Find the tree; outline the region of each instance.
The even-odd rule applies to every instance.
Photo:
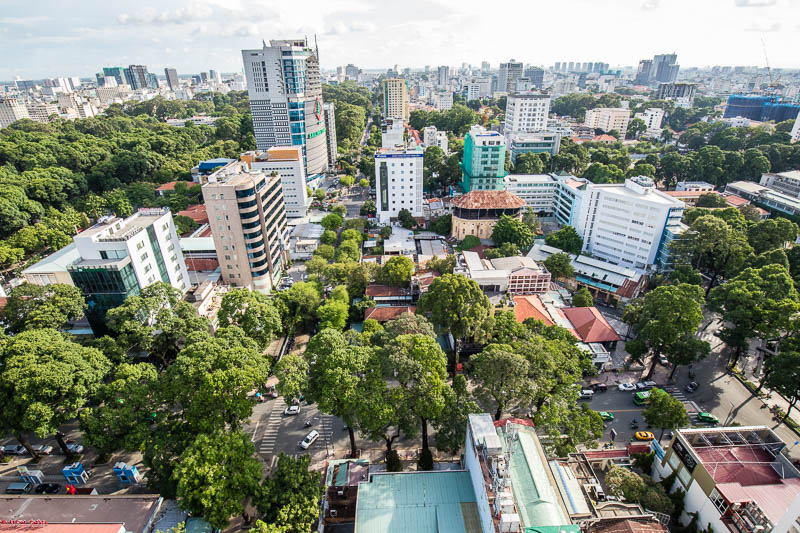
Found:
[[[327,230],[336,230],[342,226],[343,220],[341,216],[335,213],[330,213],[323,218],[319,223]]]
[[[433,231],[441,235],[449,235],[451,231],[452,227],[452,215],[445,215],[439,216],[436,220],[431,223],[430,228]]]
[[[572,305],[575,307],[592,307],[594,302],[591,294],[586,287],[582,287],[572,296]]]
[[[263,480],[255,502],[265,521],[285,529],[286,533],[311,531],[313,525],[319,516],[319,500],[322,494],[320,473],[309,470],[311,458],[307,455],[294,458],[280,453],[274,475]]]
[[[284,398],[298,398],[307,391],[308,383],[308,374],[309,366],[307,361],[303,356],[291,353],[287,353],[276,363],[274,371],[275,375],[279,379],[276,389]]]
[[[282,314],[285,329],[292,329],[302,319],[312,316],[319,305],[321,300],[321,296],[318,289],[314,284],[306,282],[297,282],[289,289],[280,293],[278,297],[279,309],[282,307],[283,311]]]
[[[613,164],[606,164],[598,162],[593,162],[581,176],[595,183],[601,184],[606,183],[621,183],[625,180],[625,175],[624,171]]]
[[[566,226],[561,229],[547,236],[545,239],[546,244],[560,249],[568,253],[574,254],[578,254],[581,252],[583,245],[583,241],[575,229],[571,226]]]
[[[314,256],[318,256],[328,261],[333,260],[335,253],[335,249],[332,245],[326,244],[319,244],[314,252]]]
[[[324,200],[326,194],[324,190],[321,188],[319,188],[315,190],[313,195],[315,200],[320,201]]]
[[[267,296],[259,292],[244,288],[230,290],[223,296],[218,313],[218,319],[221,326],[235,325],[241,328],[246,334],[257,342],[263,350],[267,347],[275,335],[281,328],[281,318],[278,311]]]
[[[701,195],[698,199],[696,203],[696,207],[715,208],[721,208],[728,207],[724,197],[719,194],[715,192],[710,192]]]
[[[787,242],[794,242],[797,238],[798,231],[797,224],[785,218],[779,217],[779,218],[763,220],[752,225],[748,228],[748,240],[753,249],[754,253],[759,254],[770,249],[783,248]]]
[[[623,497],[628,501],[638,502],[644,495],[647,488],[643,478],[629,469],[617,466],[612,466],[606,474],[606,483],[611,494],[617,497]]]
[[[402,226],[406,229],[411,229],[416,225],[416,221],[408,209],[401,209],[398,213],[398,217]]]
[[[647,125],[642,119],[638,118],[633,118],[630,122],[627,129],[626,138],[631,139],[638,139],[643,133],[647,131]]]
[[[484,405],[493,405],[495,409],[495,420],[499,420],[504,410],[513,403],[525,401],[531,393],[530,388],[531,384],[528,377],[529,367],[528,361],[523,357],[513,352],[509,345],[488,345],[480,354],[469,359],[472,366],[471,378],[476,386],[475,393]]]
[[[650,391],[650,402],[642,413],[649,427],[650,426],[660,428],[662,433],[659,436],[659,442],[663,436],[665,429],[673,429],[684,426],[689,422],[685,408],[682,402],[663,390],[657,388]]]
[[[485,250],[484,254],[487,259],[494,259],[506,257],[511,257],[520,255],[520,251],[516,244],[508,242],[504,242],[500,247],[496,248],[490,248]]]
[[[445,390],[445,403],[443,411],[447,416],[441,417],[433,423],[436,430],[436,449],[456,455],[464,444],[469,414],[482,412],[479,406],[471,398],[466,379],[462,374],[456,374],[453,379],[452,387]]]
[[[524,153],[518,155],[512,171],[513,174],[541,174],[544,170],[544,165],[541,159],[535,153],[530,152]]]
[[[28,329],[49,328],[61,328],[67,321],[80,319],[83,315],[86,305],[80,289],[70,285],[54,284],[43,286],[31,284],[26,282],[15,288],[8,297],[2,316],[7,323],[8,330],[12,333],[18,333]]]
[[[317,308],[316,314],[320,322],[320,329],[331,328],[339,331],[343,330],[347,322],[349,310],[349,305],[340,301],[333,300],[329,300]]]
[[[325,230],[322,234],[320,238],[321,244],[334,246],[337,241],[337,236],[335,231]]]
[[[479,238],[473,235],[467,235],[456,248],[458,251],[462,251],[469,250],[476,247],[481,245],[481,242]]]
[[[353,176],[347,175],[339,178],[339,182],[343,187],[348,188],[352,186],[355,182],[355,178]]]
[[[339,248],[337,249],[335,258],[337,262],[343,263],[352,262],[357,262],[360,258],[360,247],[359,242],[352,240],[347,240],[340,243]]]
[[[396,256],[389,259],[378,271],[376,277],[377,281],[383,284],[399,287],[409,287],[410,279],[414,271],[414,262],[410,259],[404,256]]]
[[[761,219],[761,213],[759,209],[755,206],[751,204],[744,204],[739,209],[742,214],[746,220],[753,222],[759,222]]]
[[[789,405],[784,419],[788,418],[792,409],[800,399],[800,353],[793,350],[782,351],[777,354],[772,356],[766,360],[766,375],[765,384],[771,389],[779,393],[789,400]]]
[[[363,239],[361,232],[355,229],[351,228],[349,229],[345,229],[341,234],[341,240],[344,241],[351,240],[355,240],[357,243],[361,243]]]
[[[244,513],[244,500],[255,495],[261,476],[261,463],[254,457],[255,447],[248,436],[240,432],[218,431],[210,435],[200,434],[191,446],[184,451],[174,472],[174,476],[177,482],[177,494],[180,507],[194,515],[201,516],[214,528],[226,528],[231,517]]]
[[[370,186],[369,180],[365,179],[367,178],[362,178],[358,183],[361,188],[365,189]],[[363,204],[362,207],[363,209]]]
[[[571,263],[571,259],[568,254],[561,252],[549,256],[543,263],[546,268],[550,272],[553,279],[560,279],[573,277],[575,273],[574,269]]]
[[[677,284],[685,283],[698,286],[702,285],[702,277],[699,272],[698,272],[689,265],[676,265],[673,270],[669,274],[670,283]]]
[[[90,397],[99,389],[103,379],[110,369],[110,363],[99,350],[82,346],[68,340],[54,329],[31,329],[22,332],[7,341],[3,355],[3,369],[0,375],[0,414],[17,439],[27,450],[31,456],[37,457],[24,435],[25,432],[33,432],[41,438],[54,434],[65,456],[71,455],[58,428],[64,423],[75,418]]]
[[[520,220],[503,214],[495,225],[492,232],[492,239],[497,247],[505,243],[510,243],[514,244],[523,250],[528,250],[533,242],[534,234],[530,227]]]

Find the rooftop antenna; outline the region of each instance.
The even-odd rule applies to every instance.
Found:
[[[315,54],[317,58],[318,63],[319,61],[319,56],[318,47],[317,38],[316,34],[314,34],[315,48]]]

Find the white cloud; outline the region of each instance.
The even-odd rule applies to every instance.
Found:
[[[642,4],[642,9],[647,10],[652,10],[658,8],[660,3],[660,0],[645,0]]]
[[[117,21],[121,24],[125,25],[140,26],[159,26],[172,24],[179,25],[197,21],[207,19],[213,14],[212,8],[207,5],[199,4],[194,4],[173,10],[166,10],[162,11],[154,8],[148,7],[143,8],[131,14],[127,13],[122,13],[117,17]]]
[[[777,2],[777,0],[735,0],[735,5],[738,7],[766,7],[775,5]]]
[[[765,23],[752,22],[749,26],[745,28],[745,31],[752,32],[767,33],[780,31],[781,25],[779,22]]]

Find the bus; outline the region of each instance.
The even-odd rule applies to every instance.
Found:
[[[650,403],[650,395],[651,395],[650,391],[640,391],[633,394],[633,400],[634,404],[640,406],[645,405]]]

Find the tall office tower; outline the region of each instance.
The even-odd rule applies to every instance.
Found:
[[[438,74],[437,85],[441,87],[448,85],[449,79],[449,67],[445,65],[438,67]]]
[[[684,106],[689,107],[692,105],[695,95],[697,87],[697,83],[660,83],[657,91],[656,98],[659,99],[673,99]]]
[[[500,190],[504,188],[503,179],[506,174],[505,169],[506,146],[504,137],[498,132],[490,131],[479,125],[471,126],[471,128],[465,138],[462,167],[462,178],[461,187],[463,192],[468,192],[472,190]]]
[[[164,70],[166,79],[170,90],[175,91],[179,86],[179,82],[176,68],[165,68]]]
[[[13,97],[5,97],[0,100],[0,128],[4,128],[16,121],[25,118],[29,118],[29,114],[26,106],[24,103]]]
[[[340,82],[345,81],[344,67],[342,66],[337,66],[336,71],[336,79]]]
[[[523,64],[512,59],[507,63],[501,63],[499,68],[498,79],[498,91],[501,92],[511,93],[515,91],[516,87],[516,80],[523,76]]]
[[[153,89],[157,89],[159,88],[159,84],[157,76],[153,73],[148,72],[146,75],[146,84],[147,88]]]
[[[121,67],[103,67],[103,75],[107,77],[110,76],[114,77],[116,79],[117,85],[122,85],[127,83],[126,78],[125,70]]]
[[[398,78],[384,80],[383,87],[384,98],[383,109],[384,118],[393,118],[408,121],[409,117],[408,98],[408,93],[406,80]]]
[[[481,73],[484,75],[488,74],[491,70],[491,66],[490,62],[486,61],[482,61],[481,66]]]
[[[286,147],[272,147],[264,152],[258,151],[247,152],[241,155],[240,160],[249,164],[250,168],[263,171],[268,175],[276,172],[280,176],[287,217],[291,218],[302,217],[306,215],[310,202],[306,188],[307,184],[300,147],[284,146]]]
[[[524,76],[530,80],[532,86],[536,88],[542,88],[543,84],[544,70],[541,68],[532,66],[525,69]]]
[[[263,150],[273,146],[302,146],[306,174],[311,180],[328,168],[327,146],[323,113],[320,74],[317,52],[304,39],[294,40],[272,40],[261,49],[247,50],[242,51],[257,148]]]
[[[336,138],[335,113],[334,102],[325,102],[323,105],[323,111],[326,133],[328,160],[328,167],[330,172],[335,171],[337,166],[338,148]]]
[[[422,198],[423,192],[423,152],[420,148],[399,150],[387,148],[381,148],[375,154],[375,168],[377,201],[377,218],[382,223],[387,223],[390,219],[398,216],[400,210],[406,209],[415,217],[423,216]]]
[[[567,71],[572,72],[574,69],[574,62],[570,61],[568,64]]]
[[[615,129],[623,138],[627,131],[630,114],[630,110],[623,108],[597,108],[586,111],[584,126],[596,129],[600,129],[607,133]]]
[[[651,78],[651,74],[653,71],[653,60],[641,60],[639,63],[636,76],[633,82],[638,85],[644,85],[648,84]]]
[[[348,64],[344,70],[345,78],[349,80],[358,81],[360,77],[361,71],[359,68],[352,64]]]
[[[215,69],[210,69],[209,72],[209,79],[210,81],[218,84],[221,83],[221,77],[218,71],[214,70]]]
[[[142,65],[130,65],[128,68],[124,69],[124,73],[127,84],[134,90],[148,88],[148,71],[146,66]]]
[[[553,69],[555,71],[560,71],[561,69],[561,62],[555,62]]]
[[[208,83],[209,79],[209,73],[204,71],[200,73],[201,84],[202,83]]]
[[[507,143],[512,135],[522,133],[531,133],[546,130],[550,104],[550,97],[549,93],[522,92],[508,95],[505,113],[504,133]]]
[[[667,54],[655,55],[653,60],[651,72],[651,79],[655,79],[655,81],[666,83],[674,82],[676,80],[679,69],[679,65],[676,64],[677,56],[674,52],[671,54]]]
[[[287,259],[288,235],[285,207],[280,177],[276,174],[270,175],[262,170],[249,170],[246,163],[235,161],[220,168],[208,176],[208,182],[201,187],[221,272],[221,282],[238,287],[245,287],[268,294],[284,270]]]
[[[190,288],[190,281],[172,215],[167,208],[145,208],[124,219],[113,217],[101,217],[96,225],[76,235],[74,240],[80,259],[67,266],[74,285],[82,290],[88,305],[86,315],[96,334],[105,330],[105,316],[107,311],[122,304],[128,296],[138,295],[140,290],[157,282],[164,282],[184,293]]]
[[[425,74],[431,73],[430,72],[430,65],[425,65],[424,70]]]

